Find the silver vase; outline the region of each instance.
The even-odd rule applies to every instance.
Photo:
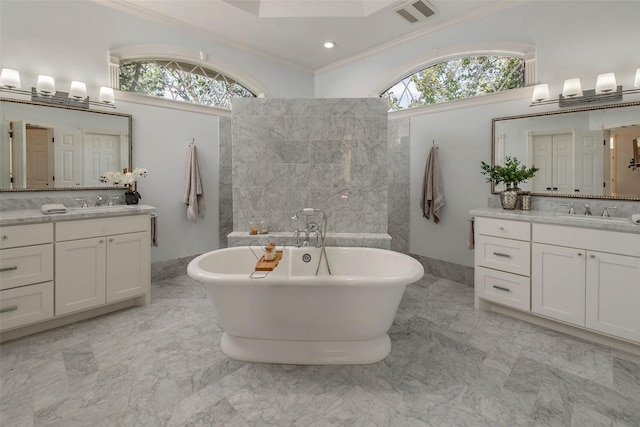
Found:
[[[500,198],[503,209],[510,209],[512,210],[516,208],[518,200],[518,196],[519,192],[518,189],[510,186],[509,186],[504,190],[500,193]]]

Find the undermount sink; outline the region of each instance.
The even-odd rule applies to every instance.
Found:
[[[557,217],[579,221],[583,220],[590,221],[613,222],[620,222],[625,223],[630,222],[630,219],[626,217],[606,217],[591,215],[569,214],[557,214],[556,217]]]
[[[93,213],[102,211],[115,210],[126,210],[131,209],[137,207],[137,205],[118,205],[110,206],[106,205],[97,207],[93,206],[87,207],[72,207],[68,208],[68,211],[75,212],[80,212]]]

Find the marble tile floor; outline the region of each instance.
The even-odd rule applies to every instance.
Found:
[[[146,307],[137,307],[0,345],[0,426],[12,426],[347,426],[640,426],[640,357],[590,343],[503,316],[474,310],[472,287],[429,275],[407,288],[391,332],[392,352],[384,361],[369,365],[337,366],[301,366],[245,363],[228,359],[219,349],[221,329],[203,286],[184,276],[152,284],[152,303]]]

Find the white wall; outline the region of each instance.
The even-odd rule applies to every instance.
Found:
[[[555,2],[547,1],[534,1],[434,34],[399,47],[318,73],[315,82],[315,96],[320,97],[345,96],[369,96],[395,75],[399,79],[420,64],[432,59],[440,53],[466,50],[494,45],[535,46],[537,58],[537,81],[550,83],[551,94],[560,93],[564,78],[580,77],[586,90],[594,88],[597,74],[614,71],[620,84],[631,89],[635,70],[640,64],[640,50],[638,46],[637,19],[640,14],[640,2],[588,1]],[[462,101],[455,110],[432,113],[427,108],[423,115],[411,117],[410,212],[410,251],[415,254],[469,266],[473,266],[473,251],[468,250],[468,210],[486,206],[491,187],[480,172],[480,160],[491,161],[491,118],[558,110],[558,106],[530,107],[530,91],[522,90],[522,100],[495,103],[465,108]],[[434,138],[440,147],[438,152],[446,202],[442,212],[442,221],[437,225],[423,218],[419,205],[422,181],[426,158]],[[625,101],[638,100],[637,96],[625,96]]]
[[[1,0],[0,5],[0,66],[20,70],[23,90],[35,85],[37,74],[47,74],[55,77],[58,90],[67,91],[71,80],[86,81],[90,98],[96,99],[99,86],[108,85],[109,50],[137,45],[164,45],[175,48],[201,51],[238,69],[250,71],[260,70],[260,74],[250,76],[265,88],[268,96],[289,97],[311,97],[313,93],[313,75],[241,50],[235,50],[221,44],[195,37],[179,29],[145,21],[89,1],[23,1]],[[152,249],[152,261],[162,261],[196,254],[218,248],[220,244],[218,234],[218,120],[216,116],[122,102],[118,102],[116,111],[133,115],[133,165],[147,168],[150,175],[139,182],[139,190],[143,197],[141,203],[157,207],[159,216],[160,247]],[[186,207],[182,202],[185,181],[184,166],[187,145],[194,137],[198,146],[205,189],[206,217],[194,224],[186,219]],[[91,195],[98,192],[40,192],[36,193],[4,193],[1,198],[19,198]],[[111,189],[108,194],[117,194]]]
[[[126,103],[119,103],[118,110],[133,116],[133,166],[147,168],[149,172],[148,176],[139,180],[138,189],[143,198],[140,202],[157,208],[160,246],[152,248],[152,261],[162,261],[205,252],[220,248],[218,231],[219,165],[219,150],[218,117],[205,114],[190,113],[163,108]],[[187,206],[182,202],[186,184],[185,169],[187,147],[194,139],[197,147],[203,183],[206,211],[204,217],[193,223],[188,220],[186,214]]]
[[[246,51],[235,49],[209,39],[199,38],[180,29],[141,19],[89,1],[72,1],[60,0],[38,1],[2,0],[0,4],[0,60],[2,67],[17,69],[21,73],[23,88],[34,86],[38,74],[47,74],[55,77],[58,90],[67,91],[71,80],[80,80],[86,82],[90,97],[97,98],[98,87],[109,84],[108,63],[110,49],[142,45],[158,45],[204,52],[214,61],[217,59],[240,70],[260,70],[259,74],[250,76],[266,88],[269,96],[286,97],[311,97],[313,93],[313,76],[309,73],[289,67],[263,56],[257,56]]]

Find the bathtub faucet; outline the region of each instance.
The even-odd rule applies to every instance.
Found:
[[[301,229],[296,227],[294,231],[294,235],[296,238],[296,246],[298,247],[302,246],[306,247],[311,245],[310,238],[311,234],[315,235],[315,247],[321,247],[320,237],[323,233],[322,226],[318,223],[312,220],[316,213],[321,213],[325,215],[324,211],[318,209],[308,208],[297,210],[291,220],[296,220],[304,218],[305,222],[304,228]],[[300,241],[300,235],[304,232],[304,239],[301,245]]]
[[[314,234],[316,239],[315,246],[320,248],[320,242],[319,237],[321,233],[320,227],[314,222],[310,221],[306,227],[302,229],[296,228],[294,231],[294,237],[296,237],[296,246],[299,247],[301,246],[306,247],[311,245],[310,240],[311,235]],[[300,244],[300,235],[304,233],[304,240]]]

